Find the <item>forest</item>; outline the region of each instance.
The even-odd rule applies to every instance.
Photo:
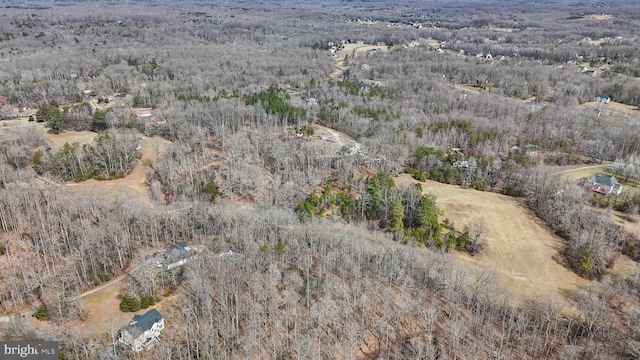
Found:
[[[61,359],[640,359],[640,8],[632,1],[432,1],[161,1],[104,2],[60,0],[0,3],[0,214],[0,304],[0,340],[59,341]],[[137,352],[121,343],[119,329],[151,307],[164,316],[164,328],[153,347]],[[183,264],[166,269],[158,258],[183,241],[198,251]],[[595,175],[618,180],[622,192],[594,191],[585,185]]]

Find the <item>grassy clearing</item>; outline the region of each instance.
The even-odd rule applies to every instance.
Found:
[[[77,143],[81,146],[83,145],[92,143],[94,139],[97,135],[97,133],[89,131],[63,131],[58,134],[53,134],[45,132],[42,137],[46,142],[52,149],[54,151],[61,149],[64,145],[66,143],[72,144]]]
[[[80,304],[85,311],[87,318],[81,325],[82,329],[88,333],[99,334],[118,330],[122,326],[126,325],[131,320],[133,313],[124,313],[119,310],[120,299],[117,297],[124,292],[124,282],[121,281],[85,297],[79,300]]]
[[[147,165],[148,162],[154,163],[169,141],[158,137],[144,138],[140,140],[141,150],[141,157],[137,162],[132,171],[126,177],[119,179],[103,181],[92,179],[77,183],[71,182],[67,183],[67,187],[74,192],[92,196],[96,196],[104,200],[114,200],[120,198],[139,199],[147,203],[151,203],[146,178],[146,172],[150,169]]]
[[[466,263],[488,271],[504,288],[519,298],[525,300],[541,297],[550,297],[563,302],[561,291],[574,289],[585,281],[554,260],[562,249],[561,240],[550,232],[544,223],[540,220],[517,199],[499,194],[465,189],[455,186],[429,181],[423,183],[424,192],[433,193],[437,198],[437,204],[444,212],[443,218],[449,218],[458,231],[474,219],[480,217],[484,218],[489,229],[486,248],[480,255],[473,257],[457,252],[456,257]],[[418,182],[405,174],[395,179],[397,184],[405,184]]]
[[[574,171],[570,171],[562,174],[563,178],[568,181],[576,181],[582,178],[587,178],[593,175],[605,172],[610,168],[611,168],[611,164],[605,164],[599,167],[587,168],[579,168]]]

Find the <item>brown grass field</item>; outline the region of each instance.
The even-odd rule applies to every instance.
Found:
[[[142,314],[152,308],[155,308],[166,316],[170,311],[163,311],[170,307],[172,302],[177,295],[172,295],[168,297],[163,297],[160,302],[149,308],[140,310],[134,313],[125,313],[119,310],[120,301],[121,301],[120,295],[127,294],[124,285],[127,279],[125,279],[78,300],[79,304],[85,311],[86,319],[82,322],[75,322],[74,327],[82,329],[83,334],[95,336],[103,336],[109,333],[113,334],[121,328],[129,323],[135,314]]]
[[[66,143],[72,144],[76,143],[81,146],[86,144],[90,144],[94,139],[96,137],[97,133],[89,131],[64,131],[58,134],[54,134],[44,131],[42,137],[45,141],[52,149],[54,151],[61,149],[64,145]]]
[[[151,203],[146,178],[146,173],[150,169],[147,165],[148,162],[154,163],[157,159],[157,154],[161,154],[164,148],[169,141],[156,137],[149,138],[145,137],[140,139],[141,151],[141,158],[137,160],[132,172],[125,177],[120,179],[102,181],[91,179],[79,183],[69,182],[65,185],[74,192],[96,197],[107,200],[114,200],[118,198],[132,198],[139,199],[147,203]]]
[[[489,230],[486,239],[486,247],[481,254],[473,257],[461,252],[456,253],[457,258],[467,264],[484,270],[509,292],[523,300],[538,298],[550,298],[563,302],[562,291],[574,289],[587,282],[554,260],[562,249],[561,241],[528,209],[518,199],[499,194],[466,189],[457,186],[428,181],[422,184],[424,193],[431,193],[436,196],[438,205],[444,212],[440,219],[449,218],[457,230],[461,230],[467,224],[479,217],[484,218]],[[418,182],[406,173],[394,179],[398,185],[408,184]]]
[[[374,45],[370,44],[358,43],[354,43],[350,44],[345,44],[343,48],[333,54],[333,58],[336,63],[336,69],[328,76],[332,79],[334,79],[342,74],[349,67],[344,64],[344,59],[347,54],[350,58],[355,51],[356,56],[360,55],[361,53],[369,50],[384,51],[388,50],[387,46]]]
[[[611,168],[612,164],[604,164],[604,165],[592,168],[579,168],[574,171],[570,171],[563,174],[562,175],[563,178],[568,181],[576,181],[582,178],[586,178],[591,176],[597,174],[604,172]]]
[[[613,20],[613,16],[612,15],[600,14],[589,14],[591,15],[587,15],[582,18],[583,20],[587,20],[604,21]]]
[[[126,325],[133,317],[133,313],[124,313],[119,310],[119,305],[121,300],[118,296],[125,293],[123,280],[78,300],[80,306],[85,310],[86,320],[80,326],[88,331],[97,334],[109,332],[115,330],[116,331],[122,326]]]

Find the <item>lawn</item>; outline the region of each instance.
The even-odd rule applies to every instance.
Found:
[[[437,205],[444,211],[440,219],[449,218],[458,231],[478,217],[484,218],[489,230],[486,238],[487,246],[481,254],[473,257],[461,252],[456,253],[456,257],[466,263],[485,270],[512,294],[523,300],[544,297],[563,301],[561,291],[574,289],[585,281],[553,259],[562,257],[559,253],[563,248],[561,239],[554,235],[538,217],[524,206],[519,199],[489,192],[483,192],[435,182],[429,181],[422,183],[424,192],[434,194],[437,199]],[[398,185],[418,182],[406,174],[395,179]]]

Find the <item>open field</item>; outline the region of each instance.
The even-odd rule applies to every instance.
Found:
[[[118,296],[125,293],[124,286],[124,282],[119,282],[85,297],[79,300],[79,304],[86,312],[86,320],[80,325],[82,329],[97,335],[101,333],[116,331],[122,326],[128,323],[133,315],[132,313],[124,313],[119,310],[120,299]]]
[[[360,52],[372,50],[379,51],[386,51],[388,46],[380,45],[375,45],[360,43],[356,43],[354,44],[345,44],[343,48],[336,52],[333,56],[336,63],[336,69],[330,74],[330,78],[333,79],[343,74],[342,73],[349,68],[345,64],[344,60],[347,55],[351,58],[353,56],[358,56],[359,51]]]
[[[591,14],[583,17],[581,18],[584,20],[591,20],[602,21],[613,20],[613,16],[612,15],[600,14]]]
[[[554,260],[562,249],[561,241],[529,210],[523,206],[518,199],[499,194],[460,188],[459,186],[443,184],[431,181],[422,183],[425,193],[433,193],[437,198],[437,204],[444,212],[442,219],[449,218],[458,231],[474,219],[480,217],[484,218],[489,229],[486,249],[478,256],[472,257],[462,253],[457,253],[457,257],[464,262],[489,271],[496,278],[498,282],[513,294],[523,299],[532,299],[538,297],[554,297],[561,299],[560,291],[573,289],[585,281]],[[406,184],[418,182],[405,173],[396,179],[396,184]]]
[[[604,104],[597,101],[591,101],[582,104],[579,106],[586,108],[596,109],[600,108],[603,112],[624,117],[625,118],[631,120],[640,120],[640,112],[636,106],[633,106],[611,101],[607,104]]]
[[[94,139],[96,137],[97,133],[89,131],[64,131],[59,134],[53,134],[43,131],[43,138],[45,141],[53,151],[57,151],[63,147],[65,143],[72,144],[76,143],[81,146],[86,144],[90,144]]]
[[[590,176],[607,171],[613,164],[611,163],[608,163],[600,165],[575,165],[563,167],[553,167],[553,173],[556,174],[561,175],[562,178],[567,181],[576,181],[582,178],[590,177]]]
[[[427,45],[433,48],[440,48],[438,40],[431,38],[430,38],[426,40]]]
[[[86,312],[86,319],[76,325],[82,329],[82,333],[88,335],[99,336],[107,334],[115,335],[121,327],[127,325],[135,314],[142,314],[152,308],[156,308],[162,313],[166,314],[162,309],[169,306],[171,302],[177,295],[172,295],[163,299],[152,307],[146,309],[142,309],[134,313],[127,313],[120,311],[119,307],[121,299],[120,296],[126,293],[123,281],[112,285],[79,300],[79,303]]]
[[[162,152],[168,141],[159,137],[140,137],[141,157],[136,163],[132,172],[122,179],[100,181],[92,179],[77,183],[73,182],[66,183],[67,187],[77,193],[82,193],[100,198],[113,200],[120,194],[127,197],[140,199],[149,202],[148,187],[146,183],[146,174],[149,169],[148,163],[154,163]],[[82,145],[89,144],[95,139],[97,133],[89,131],[64,131],[58,134],[49,133],[44,123],[36,123],[30,122],[25,118],[13,120],[3,121],[0,126],[0,135],[6,138],[19,135],[20,132],[35,130],[39,133],[46,144],[54,151],[61,149],[65,143]]]
[[[149,196],[148,187],[146,180],[146,174],[149,169],[148,162],[154,163],[157,159],[157,156],[162,153],[163,149],[169,141],[156,137],[148,138],[143,136],[140,140],[141,150],[141,157],[136,163],[132,171],[126,177],[119,179],[102,181],[91,179],[79,183],[69,182],[65,185],[74,192],[98,197],[107,200],[114,200],[120,196],[131,198],[139,199],[147,203],[151,201]]]

